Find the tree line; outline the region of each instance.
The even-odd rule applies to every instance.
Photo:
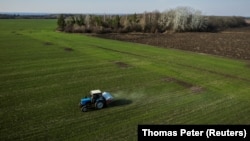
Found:
[[[31,14],[33,13],[29,14],[30,13],[24,14],[13,14],[15,13],[11,14],[11,13],[9,14],[0,14],[0,19],[57,19],[57,14]]]
[[[58,18],[57,22],[59,31],[74,33],[124,33],[133,32],[156,33],[162,33],[167,31],[180,32],[208,32],[221,30],[225,28],[243,26],[247,25],[243,17],[234,17],[236,16],[228,17],[204,16],[201,11],[188,7],[177,7],[177,8],[161,12],[157,11],[140,13],[140,14],[116,15],[80,15],[72,15],[68,16],[61,14]]]

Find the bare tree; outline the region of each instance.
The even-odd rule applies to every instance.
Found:
[[[189,29],[189,21],[191,14],[192,16],[192,11],[190,10],[193,10],[188,8],[188,7],[179,7],[175,9],[175,16],[173,20],[174,20],[173,23],[174,23],[173,26],[173,30],[176,31],[184,31]]]
[[[205,16],[203,16],[201,11],[197,10],[192,14],[192,17],[190,25],[190,30],[193,31],[205,31],[207,27],[207,20]]]
[[[87,27],[88,28],[90,28],[91,24],[90,26],[91,22],[91,16],[90,15],[86,15],[85,18],[85,20],[84,20]]]
[[[167,31],[165,30],[173,29],[175,15],[175,11],[173,10],[167,10],[163,12],[162,12],[160,17],[158,21],[158,23],[162,32]]]
[[[158,23],[160,23],[159,24],[163,30],[171,29],[174,31],[180,32],[185,31],[200,31],[205,29],[207,24],[206,25],[206,21],[205,17],[201,14],[201,11],[188,7],[177,7],[177,8],[172,10],[166,11],[162,13]]]

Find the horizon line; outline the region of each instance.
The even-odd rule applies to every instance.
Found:
[[[34,16],[51,15],[56,15],[61,14],[70,15],[74,14],[78,15],[80,14],[84,15],[88,14],[99,15],[118,15],[135,14],[142,14],[146,12],[148,13],[155,12],[153,11],[146,11],[142,12],[139,12],[141,13],[137,12],[129,13],[130,12],[126,13],[99,13],[100,12],[94,13],[89,13],[71,12],[65,13],[67,12],[0,12],[0,14],[14,15],[27,16]],[[203,14],[201,15],[208,16],[232,16],[241,17],[250,18],[250,16],[246,16],[234,15],[217,15],[213,14],[209,15],[207,14]],[[161,13],[163,12],[157,11]]]

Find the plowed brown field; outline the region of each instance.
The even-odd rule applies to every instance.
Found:
[[[103,34],[93,35],[99,37],[112,39],[126,41],[139,43],[151,45],[161,47],[168,48],[172,48],[201,53],[216,55],[223,56],[231,58],[247,60],[250,60],[250,26],[246,27],[232,29],[228,29],[224,31],[215,33],[199,32],[174,33],[155,34],[141,33],[117,34]]]

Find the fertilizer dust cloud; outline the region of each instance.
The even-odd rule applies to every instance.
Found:
[[[141,99],[142,98],[144,94],[141,92],[136,92],[122,91],[116,91],[118,92],[114,92],[113,94],[116,100],[117,99],[126,99],[134,101],[138,100],[136,99]]]

